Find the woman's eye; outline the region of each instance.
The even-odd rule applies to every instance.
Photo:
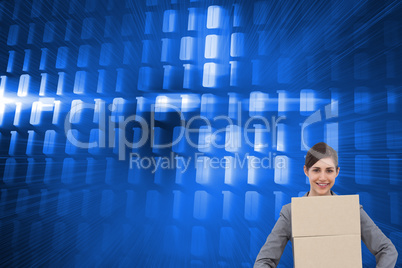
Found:
[[[331,173],[333,172],[333,170],[329,170],[326,172]]]

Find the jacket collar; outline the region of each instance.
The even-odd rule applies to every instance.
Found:
[[[331,195],[338,195],[331,190],[330,193],[331,191]],[[309,190],[307,193],[302,196],[304,197],[308,196],[309,192]]]

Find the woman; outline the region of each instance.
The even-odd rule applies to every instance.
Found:
[[[304,171],[310,182],[310,190],[304,196],[314,196],[337,195],[331,189],[335,182],[335,180],[339,173],[337,152],[323,141],[314,145],[308,152],[305,160]],[[291,238],[291,204],[286,204],[281,210],[279,218],[259,253],[255,262],[254,267],[277,267],[283,252],[287,243]],[[370,251],[376,257],[377,268],[394,268],[396,263],[398,254],[392,242],[387,238],[366,213],[360,205],[361,223],[361,236],[362,240]]]

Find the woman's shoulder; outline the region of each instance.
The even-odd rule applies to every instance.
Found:
[[[285,216],[290,216],[291,214],[291,203],[287,203],[289,204],[284,205],[281,210],[281,214],[283,214]]]

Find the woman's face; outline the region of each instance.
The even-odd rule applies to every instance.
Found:
[[[318,196],[331,195],[330,189],[331,189],[335,182],[335,179],[339,173],[339,166],[336,170],[335,164],[332,158],[323,158],[315,163],[308,171],[305,165],[304,168],[305,175],[309,177],[310,187],[310,191],[309,196]]]

